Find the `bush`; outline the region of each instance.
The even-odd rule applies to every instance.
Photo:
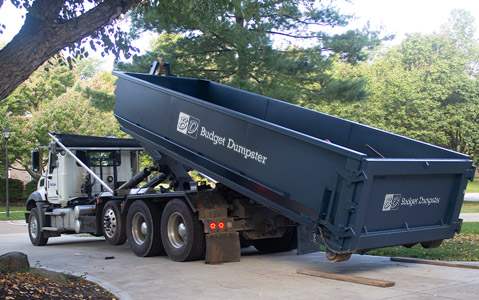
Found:
[[[37,190],[37,185],[38,181],[34,180],[33,180],[25,184],[25,194],[27,198],[31,193],[32,193]]]
[[[8,183],[9,181],[9,201],[12,202],[23,199],[22,198],[24,189],[23,182],[17,179],[9,178]],[[6,182],[5,178],[1,178],[0,181],[0,198],[2,202],[6,202]]]

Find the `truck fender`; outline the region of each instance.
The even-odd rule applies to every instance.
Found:
[[[186,201],[186,203],[192,207],[193,211],[196,212],[196,209],[186,195],[186,194],[181,195],[177,194],[173,195],[169,195],[165,194],[165,196],[161,197],[157,197],[151,198],[147,197],[143,198],[128,198],[125,200],[121,210],[123,214],[124,212],[126,215],[130,207],[133,203],[134,201],[141,200],[146,201],[146,202],[155,200],[164,204],[165,206],[167,202],[173,199],[182,199]]]
[[[45,223],[45,212],[42,204],[47,201],[44,200],[39,192],[36,191],[29,195],[27,202],[27,206],[26,204],[27,211],[30,211],[34,208],[36,207],[39,215],[39,225],[42,229]],[[26,222],[28,223],[28,221],[29,213],[27,212],[25,215]]]
[[[36,202],[41,202],[45,201],[42,197],[42,196],[37,190],[29,195],[26,206],[27,211],[31,211],[31,209],[35,208],[36,204]]]

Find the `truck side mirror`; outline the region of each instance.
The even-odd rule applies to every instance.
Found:
[[[31,151],[31,156],[32,170],[35,172],[39,172],[40,170],[40,153],[38,149],[35,149]]]

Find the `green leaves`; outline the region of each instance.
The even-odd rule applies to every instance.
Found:
[[[31,150],[40,145],[47,145],[49,141],[47,132],[60,132],[90,135],[109,135],[124,136],[112,114],[114,99],[114,86],[115,78],[109,73],[102,72],[98,73],[96,62],[83,62],[79,65],[72,61],[73,69],[68,68],[65,64],[58,63],[56,59],[52,59],[38,70],[8,98],[0,103],[0,124],[5,127],[7,123],[14,133],[9,141],[9,152],[12,156],[11,161],[15,160],[28,170]]]
[[[452,23],[443,27],[443,31],[427,35],[411,34],[399,45],[378,53],[373,61],[357,65],[345,63],[341,58],[334,66],[332,76],[337,79],[363,80],[369,98],[368,102],[360,103],[356,100],[351,103],[333,101],[341,99],[341,90],[336,90],[329,95],[330,102],[321,102],[311,107],[345,118],[464,153],[471,155],[477,164],[479,161],[479,131],[477,127],[479,116],[479,82],[477,78],[477,65],[479,49],[477,41],[471,39],[470,33],[475,24],[465,22],[467,26],[461,22],[470,18],[457,19],[458,16],[467,16],[467,12],[456,12],[453,15]]]
[[[244,1],[209,1],[185,0],[172,2],[162,1],[153,5],[140,6],[131,13],[134,34],[143,30],[155,30],[160,33],[153,50],[142,56],[134,56],[132,64],[118,63],[118,68],[123,70],[147,72],[152,61],[161,58],[165,61],[170,62],[174,73],[182,76],[204,78],[294,103],[305,101],[316,101],[334,98],[334,93],[339,92],[342,100],[362,99],[366,97],[363,80],[336,79],[327,74],[331,64],[330,56],[338,52],[346,61],[355,62],[366,59],[367,55],[363,50],[379,44],[377,33],[372,33],[367,28],[361,31],[352,31],[342,35],[331,37],[323,32],[317,32],[320,27],[345,26],[351,17],[340,14],[338,9],[332,5],[316,1],[305,0],[297,1],[288,0]],[[274,45],[277,36],[290,36],[290,41],[309,40],[308,46],[284,46],[280,49]]]
[[[18,88],[7,98],[2,102],[2,106],[6,106],[11,114],[19,116],[24,115],[30,111],[30,109],[35,108],[42,102],[48,101],[55,97],[64,93],[68,88],[74,86],[75,78],[72,72],[70,72],[64,61],[64,58],[57,56],[45,64],[26,82]]]

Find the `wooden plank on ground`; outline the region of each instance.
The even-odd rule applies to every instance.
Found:
[[[455,262],[439,261],[428,260],[422,259],[409,258],[399,257],[391,257],[391,261],[413,263],[432,265],[451,267],[463,268],[474,269],[479,269],[479,265],[475,264],[459,263]]]
[[[367,285],[379,287],[391,287],[395,285],[395,282],[382,280],[363,277],[350,275],[338,274],[324,272],[312,270],[302,269],[296,272],[300,274],[330,279],[343,281],[350,282]]]

